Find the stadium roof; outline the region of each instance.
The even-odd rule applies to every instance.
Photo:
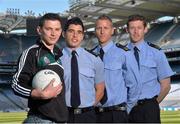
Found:
[[[103,15],[101,14],[106,14],[111,17],[115,26],[120,26],[124,25],[126,21],[128,16],[134,14],[139,14],[143,15],[150,21],[157,19],[164,16],[171,16],[176,17],[180,16],[180,0],[69,0],[70,6],[69,15],[67,16],[76,16],[80,17],[83,21],[87,29],[90,28],[94,27],[94,23],[98,16]],[[0,30],[4,32],[9,32],[13,30],[20,29],[26,29],[26,17],[18,15],[0,15]]]
[[[1,16],[0,17],[0,30],[7,33],[13,30],[20,29],[25,29],[26,27],[26,17],[21,16],[17,15],[3,15]]]
[[[146,17],[148,21],[151,21],[159,18],[165,16],[171,16],[176,17],[180,16],[180,0],[70,0],[71,8],[70,7],[70,12],[75,13],[75,16],[78,16],[82,18],[87,28],[94,27],[94,23],[98,16],[103,15],[101,14],[106,14],[111,17],[115,25],[115,26],[119,26],[124,25],[126,21],[128,16],[134,14],[140,14]]]

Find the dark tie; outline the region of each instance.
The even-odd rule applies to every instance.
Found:
[[[138,52],[139,50],[135,45],[134,50],[134,55],[138,64],[138,68],[140,69],[139,60],[139,53]]]
[[[107,92],[105,87],[104,91],[104,95],[102,99],[101,98],[100,102],[102,105],[105,104],[108,98],[107,97]],[[103,61],[104,52],[102,48],[100,48],[100,54],[99,55],[102,61]]]
[[[104,52],[102,48],[100,48],[100,54],[99,55],[102,61],[103,61]]]
[[[76,51],[72,51],[71,66],[71,106],[74,108],[78,108],[78,107],[80,104],[80,99],[79,84],[79,75],[78,68],[78,64],[76,56]]]

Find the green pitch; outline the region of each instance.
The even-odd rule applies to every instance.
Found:
[[[22,123],[23,121],[26,117],[27,113],[25,112],[0,112],[0,123],[12,123],[10,122],[15,123]]]
[[[161,114],[161,122],[165,124],[179,123],[180,123],[180,111],[162,111]]]
[[[27,113],[25,112],[0,112],[0,123],[22,123],[23,121],[26,117]],[[180,111],[162,111],[161,114],[161,118],[162,124],[166,124],[170,123],[168,124],[176,123],[180,123]]]

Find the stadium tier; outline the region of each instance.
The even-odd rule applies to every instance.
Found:
[[[11,89],[10,85],[8,84],[0,84],[0,104],[1,102],[0,107],[0,111],[6,112],[15,111],[26,111],[28,110],[27,105],[27,100],[23,98],[16,96]]]

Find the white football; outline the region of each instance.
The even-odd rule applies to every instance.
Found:
[[[50,82],[54,77],[55,80],[53,84],[54,87],[61,83],[62,83],[60,78],[58,74],[54,71],[49,69],[45,69],[43,70],[42,70],[36,73],[36,74],[33,78],[32,83],[32,87],[35,88],[41,89],[43,90]]]

